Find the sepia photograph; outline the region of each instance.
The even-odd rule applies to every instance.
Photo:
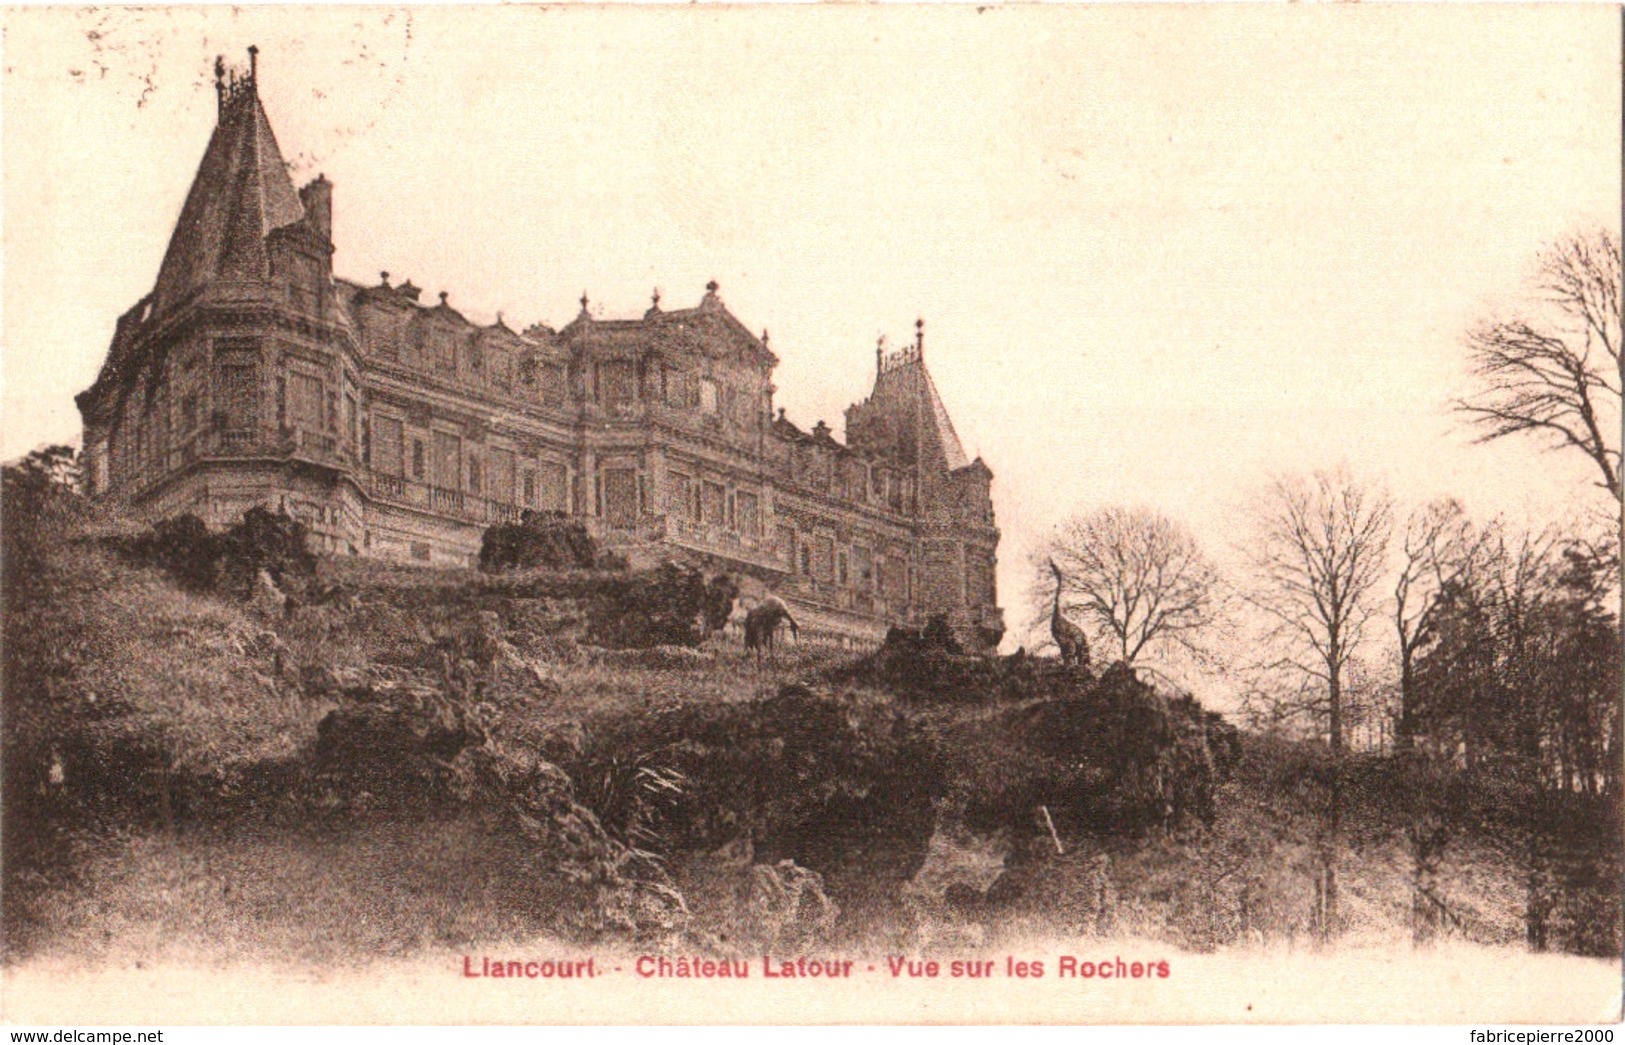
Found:
[[[0,389],[0,1019],[18,1025],[1549,1024],[1595,1029],[1622,1019],[1622,826],[1621,9],[1602,5],[780,5],[8,8],[3,13]]]

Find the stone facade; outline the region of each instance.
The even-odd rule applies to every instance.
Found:
[[[93,387],[79,396],[90,490],[152,518],[189,511],[220,527],[256,504],[285,509],[307,523],[320,550],[433,564],[467,564],[476,556],[485,526],[516,519],[525,507],[583,517],[598,540],[640,562],[679,557],[734,571],[789,600],[808,635],[837,642],[874,641],[893,623],[918,625],[942,613],[968,648],[992,649],[1003,632],[994,579],[997,540],[985,463],[967,459],[924,363],[923,325],[902,352],[877,351],[874,390],[847,411],[844,445],[821,423],[806,431],[773,410],[775,354],[728,311],[712,282],[696,308],[662,309],[658,294],[642,318],[604,320],[583,310],[562,329],[472,323],[442,294],[427,304],[412,282],[362,284],[333,277],[333,188],[322,176],[295,192],[257,93],[254,68],[238,76],[218,67],[219,117],[152,292],[119,319],[108,357]]]

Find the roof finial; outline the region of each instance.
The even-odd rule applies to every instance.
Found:
[[[708,293],[713,295],[717,293],[719,289],[719,284],[714,278],[706,284],[706,289]]]
[[[259,52],[257,45],[250,45],[247,50],[250,64],[249,79],[252,84],[257,78],[257,56]]]
[[[585,289],[580,299],[581,310],[584,314],[588,312],[589,299],[587,291]]]
[[[441,291],[438,296],[441,306],[447,306],[449,297],[449,293],[445,291]]]
[[[657,310],[658,310],[661,298],[660,288],[655,287],[652,292],[652,307]]]
[[[381,281],[380,285],[386,288],[390,286],[389,282],[390,274],[386,269],[380,272]]]
[[[217,96],[217,118],[222,115],[225,107],[226,87],[225,81],[226,71],[223,55],[217,55],[214,66],[215,84]]]
[[[923,333],[925,322],[921,316],[916,321],[916,341],[915,345],[916,351],[919,356],[923,357]]]

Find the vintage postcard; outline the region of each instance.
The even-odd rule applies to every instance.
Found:
[[[1551,1023],[1599,1041],[1621,1003],[1621,12],[1585,6],[968,6],[11,8],[3,14],[4,410],[3,1018],[10,1024]]]

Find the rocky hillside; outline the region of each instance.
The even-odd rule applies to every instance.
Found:
[[[86,534],[50,546],[28,591],[8,593],[5,772],[7,949],[12,955],[56,948],[103,953],[157,946],[375,954],[544,933],[581,941],[662,941],[724,955],[835,945],[940,949],[1022,935],[1133,934],[1199,950],[1304,937],[1311,931],[1313,862],[1325,838],[1313,751],[1245,736],[1191,699],[1163,696],[1121,668],[1097,677],[1030,658],[967,658],[905,633],[863,659],[796,649],[761,669],[727,641],[700,635],[708,579],[673,567],[647,573],[585,569],[489,574],[330,560],[282,583],[192,587],[121,536]],[[1346,934],[1408,938],[1413,902],[1403,804],[1384,800],[1340,838]],[[1454,838],[1438,871],[1455,934],[1487,944],[1517,939],[1518,878],[1489,835]],[[316,902],[276,902],[288,867],[302,867]],[[1398,786],[1377,766],[1366,786]]]

